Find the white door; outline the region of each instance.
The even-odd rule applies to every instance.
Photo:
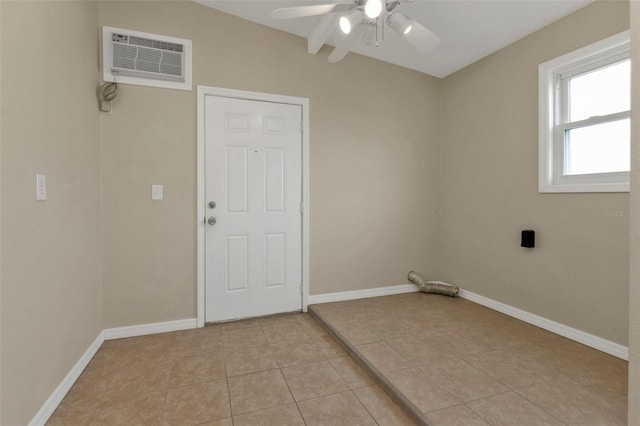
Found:
[[[249,317],[302,310],[302,205],[302,157],[301,106],[206,95],[205,100],[205,168],[206,224],[205,255],[206,299],[205,316],[207,322]]]

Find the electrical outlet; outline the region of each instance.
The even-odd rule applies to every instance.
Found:
[[[46,176],[37,174],[36,177],[36,200],[39,201],[43,201],[47,200]]]

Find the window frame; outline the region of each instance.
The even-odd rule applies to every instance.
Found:
[[[629,192],[629,172],[600,173],[576,175],[565,175],[565,131],[578,128],[630,118],[630,110],[602,116],[597,116],[569,123],[568,83],[570,78],[630,59],[630,36],[628,30],[539,65],[539,193],[570,192]]]

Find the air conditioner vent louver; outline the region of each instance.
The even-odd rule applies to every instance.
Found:
[[[170,43],[153,40],[137,37],[129,37],[129,44],[134,45],[164,50],[168,51],[183,52],[183,46],[179,44]]]
[[[191,90],[191,41],[119,29],[103,27],[103,51],[105,81],[115,81],[136,84],[175,88]]]

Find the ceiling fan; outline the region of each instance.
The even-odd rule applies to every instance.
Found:
[[[378,45],[379,40],[384,39],[385,25],[389,26],[421,53],[435,49],[440,44],[440,38],[415,20],[410,18],[396,8],[405,1],[412,2],[416,0],[352,0],[333,3],[280,8],[273,10],[270,16],[274,19],[289,19],[328,14],[340,14],[339,26],[344,36],[329,56],[329,62],[337,62],[344,58],[354,45],[361,39],[365,45]]]

